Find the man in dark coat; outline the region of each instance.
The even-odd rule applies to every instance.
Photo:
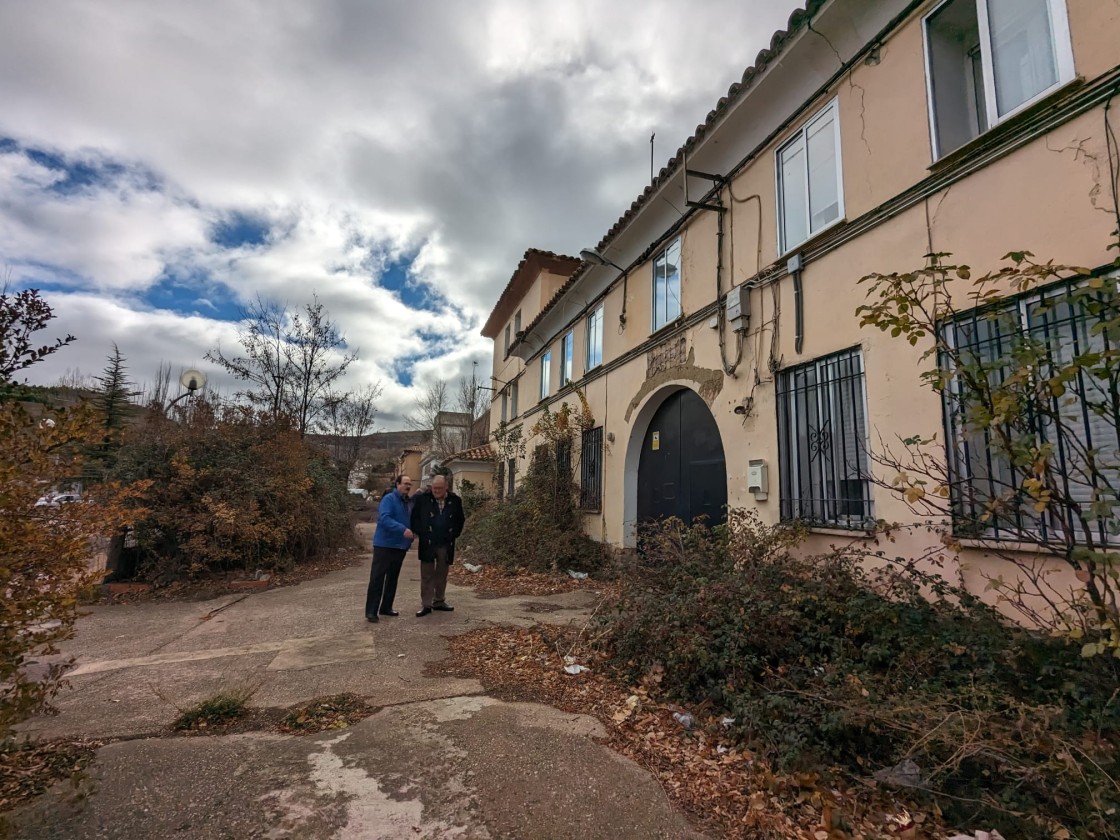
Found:
[[[461,498],[449,490],[447,477],[437,474],[432,481],[430,490],[417,497],[411,515],[411,529],[417,536],[419,543],[418,550],[421,568],[421,586],[422,608],[416,615],[423,618],[434,610],[451,612],[454,608],[445,601],[446,587],[449,567],[454,561],[455,541],[462,531],[465,519]]]

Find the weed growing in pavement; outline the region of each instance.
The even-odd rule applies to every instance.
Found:
[[[256,690],[251,688],[241,688],[217,693],[193,706],[180,710],[180,715],[171,723],[174,730],[192,730],[203,729],[222,724],[245,715],[248,710],[248,702]]]

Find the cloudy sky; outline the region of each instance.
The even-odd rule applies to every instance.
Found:
[[[490,371],[491,344],[478,331],[527,247],[572,254],[598,241],[649,181],[649,134],[656,132],[655,158],[659,169],[798,5],[790,0],[350,0],[1,0],[0,5],[0,279],[42,289],[58,315],[54,333],[72,332],[79,341],[28,372],[29,381],[50,385],[68,371],[96,374],[116,340],[136,380],[150,380],[160,362],[202,367],[227,394],[236,388],[202,357],[212,347],[235,350],[239,308],[259,296],[299,307],[316,293],[360,355],[345,384],[382,383],[380,428],[399,428],[424,382]]]

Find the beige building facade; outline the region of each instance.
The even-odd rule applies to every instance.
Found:
[[[526,253],[482,332],[495,343],[491,428],[532,427],[545,408],[578,403],[577,389],[585,395],[596,421],[578,456],[587,533],[616,546],[634,546],[637,521],[665,513],[717,515],[723,504],[755,510],[767,523],[797,517],[813,522],[817,546],[857,537],[874,521],[913,523],[915,514],[895,492],[873,456],[876,442],[920,435],[946,438],[942,400],[918,378],[924,350],[860,325],[855,309],[865,301],[864,274],[918,269],[930,253],[947,252],[979,274],[1002,266],[1007,253],[1025,249],[1046,260],[1098,269],[1110,264],[1118,219],[1109,104],[1120,89],[1120,6],[1098,0],[815,0],[790,20],[645,191],[582,260],[533,250]],[[951,560],[953,576],[981,590],[985,551],[980,543]],[[917,555],[932,537],[916,530],[891,552]],[[502,482],[514,487],[527,464],[517,458],[502,467]]]

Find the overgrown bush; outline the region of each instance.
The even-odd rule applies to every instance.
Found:
[[[1120,798],[1120,664],[1114,659],[1083,659],[1074,644],[1011,626],[978,599],[900,560],[871,567],[868,556],[843,552],[805,559],[790,550],[800,539],[796,531],[765,527],[754,517],[732,511],[727,528],[709,529],[665,522],[647,539],[644,563],[609,626],[607,638],[616,664],[636,680],[656,673],[662,689],[678,701],[711,706],[736,720],[737,735],[786,770],[837,768],[862,777],[912,759],[924,780],[909,792],[917,803],[937,803],[947,822],[961,828],[998,828],[1006,837],[1118,837]]]
[[[557,460],[553,446],[539,447],[516,494],[507,500],[485,502],[469,517],[460,543],[467,555],[477,562],[489,562],[508,569],[526,568],[534,571],[555,573],[570,570],[595,573],[603,571],[608,554],[604,546],[584,534],[576,501],[576,489],[569,470]]]
[[[91,561],[102,543],[130,516],[121,506],[123,495],[115,486],[86,487],[82,500],[57,506],[37,504],[56,487],[69,487],[83,470],[83,454],[102,438],[98,416],[87,406],[63,410],[48,410],[39,418],[32,417],[20,403],[0,400],[0,744],[7,739],[13,725],[42,709],[58,690],[62,674],[70,664],[59,660],[43,669],[29,667],[41,658],[57,653],[57,643],[71,637],[82,591],[94,582]]]
[[[69,662],[57,661],[40,668],[38,662],[58,652],[56,644],[72,636],[82,589],[91,582],[91,563],[100,542],[127,521],[120,489],[110,485],[83,488],[82,500],[62,505],[37,504],[54,490],[72,487],[83,472],[88,452],[103,439],[103,428],[96,412],[88,404],[63,408],[24,405],[27,390],[14,382],[13,376],[73,341],[72,335],[41,346],[36,335],[50,324],[54,312],[35,289],[14,293],[0,283],[0,749],[11,739],[14,725],[42,710],[56,693]]]
[[[135,532],[144,571],[160,580],[233,569],[287,569],[300,562],[328,554],[351,541],[348,491],[327,456],[302,439],[292,427],[282,422],[263,422],[262,417],[245,408],[220,410],[200,399],[181,423],[172,422],[156,410],[144,422],[128,431],[118,457],[116,473],[121,481],[150,480],[150,490],[142,499],[148,513],[137,521]]]
[[[492,496],[484,488],[468,479],[464,479],[457,489],[462,501],[465,515],[469,517],[485,504],[492,500]]]

